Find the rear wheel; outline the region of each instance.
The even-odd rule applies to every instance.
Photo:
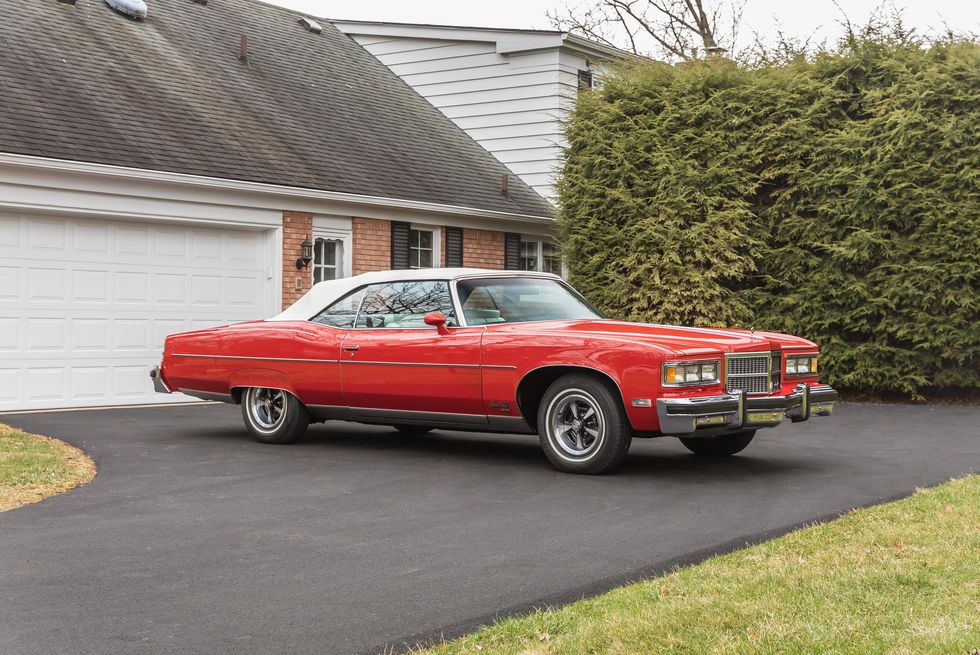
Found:
[[[283,444],[290,443],[300,438],[305,433],[310,421],[309,413],[298,399],[287,391],[271,388],[247,388],[243,394],[241,403],[243,416],[247,428],[259,442],[271,444]]]
[[[612,470],[625,459],[632,437],[632,431],[618,394],[609,384],[587,375],[573,374],[560,377],[546,390],[539,407],[537,422],[540,441],[547,457],[556,468],[569,473],[598,474]]]
[[[680,438],[681,443],[692,452],[698,455],[709,456],[728,456],[736,454],[746,448],[754,438],[756,431],[751,430],[725,435],[719,435],[710,437]]]
[[[397,431],[408,434],[423,434],[432,431],[434,428],[430,426],[421,426],[401,424],[393,425],[391,426]]]

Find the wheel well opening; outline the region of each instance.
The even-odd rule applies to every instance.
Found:
[[[563,376],[574,373],[587,375],[610,385],[622,403],[622,394],[617,383],[608,375],[595,369],[579,366],[548,366],[529,372],[521,381],[518,386],[517,393],[518,404],[524,419],[532,429],[537,430],[537,416],[541,401],[549,386],[556,380]]]

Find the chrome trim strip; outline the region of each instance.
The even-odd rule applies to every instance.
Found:
[[[464,368],[481,368],[481,364],[464,364],[442,363],[399,362],[370,361],[368,360],[352,360],[343,360],[343,365],[353,364],[391,366],[431,367]]]
[[[348,360],[293,358],[217,355],[205,354],[172,353],[176,357],[201,358],[230,359],[258,361],[274,361],[340,364],[366,364],[400,366],[412,366],[466,368],[514,369],[518,367],[511,365],[489,365],[462,363],[461,364],[445,363],[399,362]]]
[[[488,417],[484,414],[466,414],[409,410],[401,410],[358,407],[351,407],[350,411],[358,420],[385,421],[400,422],[406,421],[427,423],[477,425],[482,427],[488,425]]]
[[[309,362],[316,363],[331,363],[333,364],[340,363],[340,360],[332,359],[287,358],[267,357],[241,356],[236,356],[209,354],[172,353],[174,357],[229,359],[246,360],[269,361]]]

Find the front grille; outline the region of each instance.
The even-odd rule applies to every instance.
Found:
[[[772,390],[771,366],[772,354],[768,352],[764,353],[741,354],[729,355],[726,359],[726,391],[730,392],[740,390],[747,394],[769,394]]]

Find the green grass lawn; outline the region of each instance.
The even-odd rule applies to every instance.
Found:
[[[48,496],[65,491],[90,481],[95,476],[95,466],[91,459],[81,451],[61,441],[31,434],[0,424],[0,512],[41,500]]]
[[[866,653],[967,655],[980,647],[980,475],[974,475],[919,492],[906,499],[848,513],[839,519],[793,532],[780,538],[557,609],[539,611],[525,617],[508,619],[458,640],[420,651],[426,655],[466,653],[536,654],[553,653],[675,654],[754,653],[791,654]]]

